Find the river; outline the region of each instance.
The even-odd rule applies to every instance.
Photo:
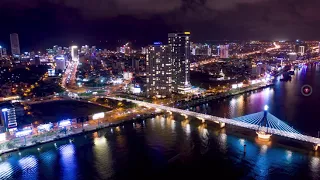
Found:
[[[46,144],[41,146],[13,153],[9,156],[2,156],[0,164],[0,179],[63,179],[67,180],[74,179],[114,179],[202,179],[294,179],[320,179],[320,159],[317,153],[307,150],[301,150],[273,143],[262,143],[253,139],[230,133],[225,129],[202,125],[197,121],[189,121],[178,115],[168,117],[163,115],[137,122],[127,122],[122,126],[104,129],[94,133],[73,137],[73,142],[68,139]],[[309,66],[297,71],[291,82],[277,82],[274,87],[216,102],[212,102],[195,107],[196,111],[205,112],[209,114],[231,117],[240,116],[261,111],[264,105],[268,104],[270,108],[270,113],[285,121],[301,132],[315,136],[319,128],[317,119],[320,91],[320,70],[318,66]],[[300,87],[305,84],[313,86],[313,94],[307,98],[300,93]],[[246,153],[244,153],[244,143],[246,147]]]

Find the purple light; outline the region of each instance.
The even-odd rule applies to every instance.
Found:
[[[69,120],[63,120],[59,122],[59,127],[63,127],[70,126],[71,125],[71,121]]]

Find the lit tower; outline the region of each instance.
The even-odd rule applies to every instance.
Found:
[[[175,92],[184,93],[191,89],[190,76],[190,32],[185,32],[181,33],[169,33],[168,36],[168,44],[170,52],[170,56],[172,63],[172,82],[173,88]]]
[[[266,104],[264,107],[264,114],[262,119],[261,119],[259,123],[259,127],[256,133],[257,133],[258,137],[258,138],[266,140],[269,140],[271,136],[270,132],[269,134],[268,131],[268,122],[267,118],[268,112],[269,107]]]
[[[156,96],[163,97],[170,96],[172,93],[172,63],[170,58],[169,57],[170,53],[170,49],[165,45],[161,45],[163,44],[159,42],[155,42],[153,46],[149,46],[147,53],[146,59],[147,79],[147,96]]]
[[[78,61],[79,59],[78,50],[78,46],[71,46],[71,56],[73,61]]]
[[[12,33],[14,34],[10,34],[10,39],[11,47],[12,55],[15,56],[20,56],[21,52],[20,54],[20,50],[19,37],[17,33]]]

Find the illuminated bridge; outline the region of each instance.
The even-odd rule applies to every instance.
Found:
[[[141,106],[163,110],[171,112],[179,113],[184,116],[190,116],[195,117],[204,122],[207,121],[211,121],[220,124],[220,127],[224,127],[226,123],[228,124],[244,128],[251,129],[256,131],[259,138],[262,132],[262,136],[266,135],[270,135],[272,134],[289,138],[297,140],[311,143],[314,145],[314,149],[317,150],[318,146],[320,146],[320,139],[302,134],[288,125],[284,122],[269,113],[265,111],[260,112],[244,116],[233,119],[229,119],[195,112],[161,105],[140,101],[122,98],[112,97],[108,97],[108,98],[121,101],[124,100],[132,102]]]

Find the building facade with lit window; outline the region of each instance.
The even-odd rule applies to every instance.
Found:
[[[185,32],[181,33],[169,33],[168,36],[168,46],[170,50],[170,54],[169,56],[172,62],[172,83],[174,92],[183,93],[187,92],[191,88],[190,77],[190,56],[191,52],[190,47],[190,32]]]
[[[17,129],[17,120],[16,116],[15,107],[10,103],[7,102],[0,104],[1,116],[1,125],[3,130],[6,131],[13,131]]]
[[[229,45],[220,45],[219,54],[221,59],[222,58],[229,58]]]
[[[159,97],[166,97],[171,95],[173,89],[172,88],[172,62],[170,56],[170,51],[169,47],[158,42],[157,42],[153,45],[148,47],[148,52],[146,58],[146,69],[147,73],[146,84],[147,85],[146,92],[147,96],[150,97],[156,96]]]
[[[304,55],[305,51],[305,46],[299,46],[299,51],[297,52],[301,55]]]
[[[20,50],[19,37],[17,33],[13,33],[11,34],[10,35],[11,51],[13,56],[20,56],[21,54]]]

